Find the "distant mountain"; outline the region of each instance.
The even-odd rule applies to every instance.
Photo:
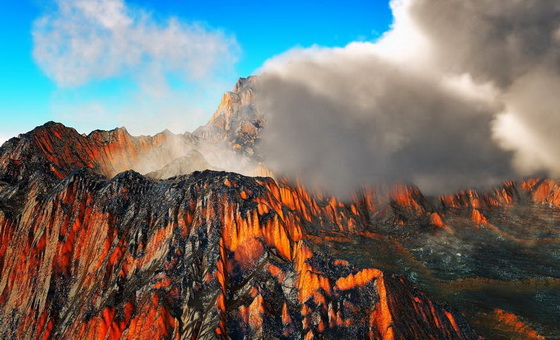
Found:
[[[154,136],[133,137],[123,129],[96,131],[86,136],[60,124],[48,123],[5,143],[0,149],[0,338],[7,339],[160,339],[230,338],[297,339],[350,337],[380,339],[476,339],[481,335],[491,339],[538,339],[560,335],[560,228],[560,181],[537,179],[509,182],[486,193],[468,191],[441,197],[426,197],[414,186],[396,184],[360,190],[347,201],[302,187],[294,181],[207,170],[223,168],[217,163],[241,164],[244,169],[267,172],[255,147],[266,121],[254,104],[255,78],[241,79],[232,92],[228,92],[209,123],[194,132],[177,135],[166,131]]]

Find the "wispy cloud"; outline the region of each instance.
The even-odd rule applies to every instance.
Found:
[[[46,74],[62,87],[73,87],[83,85],[90,81],[125,75],[133,76],[140,80],[147,92],[156,94],[166,87],[166,75],[171,72],[179,74],[186,80],[194,81],[203,79],[224,68],[231,67],[235,62],[239,48],[235,39],[218,30],[212,30],[195,23],[186,23],[172,17],[163,22],[156,21],[149,12],[136,8],[128,7],[123,0],[58,0],[56,8],[35,21],[33,28],[34,48],[33,53],[36,61]]]
[[[193,129],[205,121],[211,113],[223,92],[230,87],[234,79],[234,67],[241,49],[233,36],[199,23],[187,22],[176,17],[160,19],[147,10],[129,5],[123,0],[56,0],[55,4],[34,22],[32,34],[34,43],[33,55],[36,62],[46,75],[57,84],[58,90],[53,94],[52,115],[56,119],[84,130],[126,125],[134,133],[153,133],[169,128],[176,132],[180,129]],[[215,101],[210,105],[206,102],[210,96]]]
[[[93,99],[71,100],[64,96],[53,99],[51,109],[55,114],[55,119],[69,124],[81,132],[87,133],[94,129],[110,129],[123,126],[133,135],[150,135],[168,129],[175,133],[182,133],[192,130],[208,120],[208,106],[215,107],[215,101],[205,106],[193,99],[196,96],[190,93],[178,93],[169,94],[162,98],[145,97],[138,95],[130,97],[123,96],[122,103],[117,103],[113,100],[106,101]]]

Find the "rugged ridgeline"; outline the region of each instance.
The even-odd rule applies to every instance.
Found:
[[[12,175],[17,175],[13,171],[28,174],[37,170],[53,175],[59,179],[63,179],[76,168],[87,167],[104,176],[111,177],[125,170],[134,169],[143,173],[160,170],[172,160],[181,156],[185,156],[197,146],[196,139],[187,133],[183,135],[175,135],[167,131],[151,136],[132,137],[124,128],[107,131],[95,131],[86,136],[80,134],[75,130],[58,123],[49,122],[43,126],[35,129],[28,133],[8,141],[2,146],[0,158],[0,167]]]
[[[476,338],[461,315],[450,309],[432,302],[426,295],[401,279],[372,268],[361,268],[312,248],[305,225],[335,227],[347,216],[328,207],[323,208],[302,189],[278,184],[270,178],[251,178],[229,173],[207,171],[164,181],[152,180],[130,170],[108,179],[94,166],[71,170],[72,159],[57,160],[56,155],[67,155],[57,149],[47,149],[30,159],[22,152],[33,149],[34,136],[59,132],[62,126],[50,124],[6,145],[2,151],[2,190],[0,194],[0,309],[0,333],[3,338],[131,339],[230,338],[306,338],[350,335],[359,338],[407,339]]]
[[[265,121],[253,104],[255,78],[241,79],[232,92],[227,93],[210,123],[191,134],[176,135],[166,132],[150,137],[132,137],[123,129],[94,132],[87,136],[52,122],[5,143],[0,150],[0,331],[2,338],[140,339],[147,338],[331,338],[346,335],[384,339],[447,339],[476,338],[475,332],[491,339],[538,339],[560,335],[560,301],[560,182],[537,179],[507,183],[487,193],[468,191],[441,197],[425,197],[416,187],[401,185],[358,191],[349,202],[307,190],[296,184],[268,178],[252,178],[230,173],[206,171],[164,180],[159,179],[216,166],[220,157],[253,161],[261,160],[254,146]]]
[[[95,131],[87,135],[80,134],[75,130],[58,123],[50,122],[28,133],[12,139],[4,144],[0,158],[0,167],[8,171],[25,171],[28,167],[30,172],[39,169],[46,173],[53,174],[59,179],[66,177],[70,171],[83,167],[91,168],[95,172],[109,178],[121,172],[131,169],[157,179],[163,179],[200,170],[226,168],[253,174],[259,158],[253,150],[265,120],[257,111],[254,105],[254,77],[240,79],[233,91],[225,94],[219,107],[208,124],[198,129],[194,133],[174,134],[166,130],[154,136],[131,136],[124,127],[108,131]]]

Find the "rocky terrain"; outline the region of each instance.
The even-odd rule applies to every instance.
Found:
[[[248,158],[259,161],[262,157],[256,149],[256,145],[260,139],[260,134],[266,122],[264,115],[259,112],[256,102],[255,93],[257,77],[254,76],[246,78],[240,78],[232,91],[225,94],[218,108],[207,124],[194,131],[193,135],[202,140],[208,140],[211,144],[224,143],[235,152]]]
[[[266,173],[256,146],[265,121],[253,102],[255,78],[241,79],[232,92],[227,93],[211,121],[191,134],[160,133],[154,136],[133,137],[122,129],[96,131],[86,136],[57,123],[49,123],[5,143],[0,149],[0,337],[7,339],[130,339],[282,338],[287,339],[336,338],[342,336],[379,339],[537,339],[560,337],[560,228],[560,181],[535,178],[511,182],[484,193],[470,191],[439,197],[426,197],[414,186],[397,184],[381,188],[365,188],[344,201],[284,179],[248,176],[204,169],[222,169],[218,162],[224,158],[256,173]]]

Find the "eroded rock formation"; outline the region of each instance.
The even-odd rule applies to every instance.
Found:
[[[256,167],[258,173],[269,175],[255,147],[265,121],[253,104],[254,78],[240,80],[233,92],[227,93],[210,123],[191,134],[176,135],[166,131],[155,136],[133,137],[123,129],[93,132],[87,136],[56,123],[49,123],[4,144],[0,149],[0,332],[1,338],[62,339],[323,338],[349,337],[383,339],[476,339],[475,331],[491,338],[560,336],[557,324],[560,286],[560,268],[557,248],[560,244],[560,182],[550,179],[531,179],[509,182],[486,193],[470,190],[440,197],[426,197],[414,186],[398,184],[380,188],[364,188],[345,201],[285,180],[212,171],[188,173],[206,168],[221,168],[216,162],[224,157]]]
[[[235,174],[204,171],[166,181],[150,180],[133,171],[126,171],[109,180],[84,167],[57,181],[38,171],[23,180],[5,174],[0,219],[2,243],[0,250],[0,333],[3,338],[131,339],[230,338],[307,338],[349,335],[360,338],[403,339],[476,338],[473,332],[460,314],[436,303],[401,279],[374,269],[361,269],[310,248],[304,225],[312,220],[306,207],[311,200],[300,190],[280,185],[269,178],[250,178]],[[334,224],[335,220],[325,220],[324,224]]]

